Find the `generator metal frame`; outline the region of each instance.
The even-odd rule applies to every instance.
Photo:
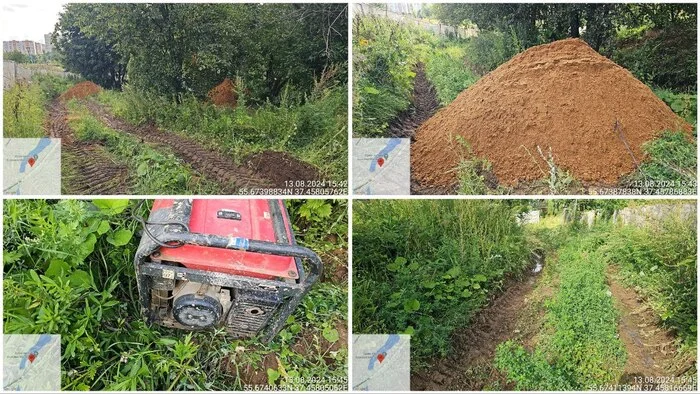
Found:
[[[322,275],[323,263],[317,254],[305,247],[297,245],[292,237],[287,239],[286,235],[277,243],[238,237],[227,237],[216,235],[189,232],[187,225],[192,205],[191,200],[174,200],[173,208],[166,213],[153,212],[143,232],[150,232],[149,236],[143,236],[134,261],[142,313],[150,324],[156,321],[156,310],[151,309],[151,291],[159,280],[171,279],[245,290],[271,290],[284,299],[274,317],[260,332],[263,342],[268,343],[280,332],[287,320],[313,285]],[[162,247],[153,238],[157,239],[160,243],[172,246],[193,245],[271,255],[294,257],[299,276],[295,282],[291,282],[257,278],[220,272],[207,271],[166,264],[150,262],[148,258]],[[306,273],[302,265],[302,260],[308,261],[309,269]],[[285,230],[278,234],[286,234]]]

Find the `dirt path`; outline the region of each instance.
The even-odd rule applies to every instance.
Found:
[[[419,126],[435,114],[440,107],[440,105],[435,87],[426,76],[425,72],[425,68],[422,63],[418,63],[415,67],[415,74],[414,83],[410,106],[396,117],[390,124],[386,134],[388,137],[403,138],[411,138],[411,143],[414,142],[415,133]],[[431,194],[433,195],[454,193],[443,188],[427,187],[418,183],[418,181],[411,175],[411,194]]]
[[[62,191],[67,194],[102,194],[106,195],[121,194],[129,194],[129,178],[128,169],[125,165],[114,162],[109,154],[99,144],[76,141],[67,121],[68,111],[64,104],[59,100],[54,100],[50,105],[45,127],[47,134],[53,138],[61,138],[62,150],[62,188],[69,184],[71,189]]]
[[[409,138],[413,139],[415,132],[420,125],[428,119],[438,110],[440,106],[436,91],[434,86],[428,79],[425,73],[425,68],[422,63],[418,63],[415,67],[415,74],[414,83],[410,107],[398,115],[389,125],[387,132],[388,137],[403,138]]]
[[[482,390],[486,384],[500,379],[498,372],[492,367],[496,346],[520,333],[516,328],[523,312],[528,304],[528,300],[536,285],[537,277],[528,269],[528,275],[523,279],[507,285],[506,290],[496,298],[485,308],[472,318],[471,324],[453,335],[453,355],[449,357],[433,362],[431,366],[418,373],[413,373],[411,377],[411,390],[437,391],[454,390]]]
[[[634,290],[626,287],[618,282],[616,270],[611,266],[608,271],[608,282],[616,307],[620,311],[621,315],[618,329],[620,337],[626,348],[628,357],[620,384],[644,384],[644,377],[668,377],[675,376],[680,371],[674,371],[669,368],[676,353],[673,334],[658,326],[659,320],[649,306],[644,304]],[[653,389],[653,384],[647,384],[646,389]]]
[[[222,153],[204,146],[192,139],[178,134],[160,130],[153,123],[142,126],[135,126],[119,119],[102,106],[92,101],[87,101],[86,105],[90,112],[111,129],[136,136],[147,142],[158,144],[166,146],[194,169],[207,177],[225,186],[224,193],[238,194],[242,188],[248,189],[289,188],[288,181],[306,181],[320,180],[321,176],[315,167],[300,161],[282,152],[261,152],[244,159],[243,165],[238,165],[229,157]]]

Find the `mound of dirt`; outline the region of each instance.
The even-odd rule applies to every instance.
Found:
[[[299,181],[303,188],[313,188],[308,181],[316,181],[322,178],[317,168],[310,164],[299,160],[290,155],[283,152],[271,151],[264,151],[259,153],[251,154],[243,160],[249,168],[259,175],[271,181],[275,187],[282,188],[290,188],[288,182],[293,181]]]
[[[66,101],[75,98],[80,99],[84,99],[89,96],[97,94],[103,90],[100,86],[92,82],[88,81],[84,81],[75,85],[69,89],[60,96],[60,99]]]
[[[622,176],[636,169],[635,161],[643,161],[642,144],[653,139],[664,130],[692,131],[692,127],[671,111],[652,91],[629,72],[596,52],[580,39],[566,39],[526,50],[484,77],[462,93],[449,105],[424,123],[417,131],[411,154],[412,175],[423,185],[451,187],[457,183],[456,167],[465,154],[465,150],[455,137],[460,136],[470,144],[476,156],[488,159],[493,165],[492,169],[500,184],[512,186],[522,182],[545,178],[549,173],[549,166],[539,153],[537,147],[548,157],[550,147],[555,166],[570,172],[575,178],[588,184],[616,185]]]
[[[238,96],[235,85],[228,77],[226,79],[208,92],[208,97],[211,103],[215,105],[215,106],[224,107],[236,108]]]

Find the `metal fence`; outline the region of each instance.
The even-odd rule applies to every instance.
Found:
[[[410,14],[394,12],[384,5],[368,4],[361,4],[355,4],[353,12],[355,16],[363,16],[372,15],[382,17],[406,24],[412,24],[420,27],[437,35],[448,37],[463,38],[478,36],[478,29],[468,29],[461,27],[455,27],[439,23],[426,19],[418,18]]]

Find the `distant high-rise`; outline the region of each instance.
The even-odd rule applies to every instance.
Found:
[[[3,41],[3,52],[12,52],[16,51],[28,55],[40,55],[45,53],[45,48],[44,44],[36,42],[29,40],[13,40],[9,41]]]
[[[52,33],[47,33],[49,34],[44,34],[44,51],[45,53],[52,52],[53,50],[52,42],[51,41],[52,37]]]

